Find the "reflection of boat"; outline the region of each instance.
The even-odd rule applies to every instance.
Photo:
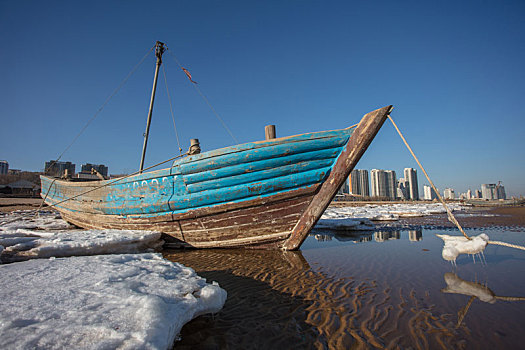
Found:
[[[253,274],[258,274],[265,271],[269,273],[279,271],[281,275],[302,273],[310,270],[310,266],[300,251],[282,251],[268,250],[264,251],[256,250],[232,249],[185,250],[172,250],[170,249],[163,252],[165,258],[193,268],[196,270],[217,270],[242,271],[241,275],[253,277]]]
[[[492,304],[498,300],[511,301],[525,301],[525,297],[512,297],[498,296],[490,289],[485,285],[479,283],[467,281],[462,279],[453,273],[445,273],[444,277],[447,287],[441,290],[443,293],[460,294],[471,297],[466,306],[461,309],[458,313],[458,322],[457,326],[459,326],[469,309],[472,303],[476,298],[484,302]]]
[[[291,250],[298,249],[367,148],[391,111],[391,105],[366,114],[355,128],[312,133],[248,143],[193,155],[175,161],[171,168],[142,173],[147,137],[145,141],[140,173],[115,180],[98,180],[86,182],[68,181],[42,176],[42,196],[47,204],[55,207],[66,221],[85,228],[153,230],[168,234],[175,243],[201,248],[228,247],[254,247]],[[157,77],[164,44],[157,42]]]

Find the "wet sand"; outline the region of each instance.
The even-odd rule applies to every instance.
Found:
[[[410,231],[403,230],[392,240],[356,243],[339,239],[335,235],[319,242],[315,234],[309,237],[299,252],[243,250],[166,250],[163,254],[165,258],[191,267],[209,281],[217,281],[229,294],[224,308],[218,314],[201,316],[182,327],[181,340],[174,344],[174,349],[354,349],[384,348],[391,349],[419,348],[426,349],[515,348],[525,340],[520,323],[525,310],[525,303],[500,301],[494,304],[472,299],[467,295],[444,293],[445,281],[452,272],[458,274],[457,280],[478,285],[484,291],[487,285],[502,295],[520,296],[525,294],[525,281],[522,277],[524,258],[520,251],[514,251],[507,248],[490,248],[486,254],[486,265],[472,263],[472,256],[460,258],[456,269],[441,257],[442,242],[434,235],[440,231],[424,231],[420,241],[412,242]],[[524,245],[525,240],[508,232],[502,239]]]
[[[164,252],[165,258],[182,263],[193,268],[209,281],[218,281],[228,292],[228,298],[224,307],[219,314],[202,316],[183,326],[180,341],[176,342],[174,349],[335,349],[396,348],[425,343],[432,348],[455,348],[459,342],[456,336],[465,334],[465,329],[452,327],[452,316],[434,314],[430,302],[414,291],[408,293],[401,288],[393,288],[370,279],[347,276],[336,277],[323,272],[323,267],[309,265],[301,252],[273,252],[242,250],[196,250],[198,251]],[[370,265],[370,269],[376,269],[376,265]],[[399,339],[404,332],[404,340]]]
[[[42,198],[18,198],[0,197],[0,212],[10,212],[18,210],[37,210],[42,202]],[[45,204],[43,207],[47,207]]]
[[[462,227],[467,228],[484,228],[493,226],[496,227],[525,227],[525,206],[506,206],[502,207],[473,207],[464,212],[455,212],[454,214]],[[448,221],[446,214],[440,214],[422,217],[414,217],[402,218],[392,224],[407,225],[426,226],[455,227],[455,225]]]

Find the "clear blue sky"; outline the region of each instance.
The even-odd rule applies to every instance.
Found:
[[[0,1],[0,159],[7,159],[11,168],[37,171],[43,169],[45,161],[56,159],[156,40],[164,41],[196,81],[240,143],[264,138],[264,125],[276,123],[278,136],[346,127],[357,122],[364,113],[389,104],[396,106],[392,115],[440,189],[451,186],[458,193],[502,180],[509,195],[525,194],[525,113],[522,103],[525,92],[525,1],[148,1]],[[80,165],[87,162],[108,164],[110,173],[134,172],[139,165],[155,60],[152,54],[62,158]],[[185,150],[191,138],[199,138],[204,151],[233,144],[232,140],[168,54],[164,58],[177,126]],[[160,78],[145,166],[164,160],[178,153],[164,83]],[[357,168],[394,169],[400,176],[404,167],[417,167],[390,124],[385,125]],[[426,181],[418,170],[421,188]]]

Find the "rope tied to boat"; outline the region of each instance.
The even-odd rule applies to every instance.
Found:
[[[115,180],[96,187],[84,192],[74,196],[65,199],[56,203],[48,205],[49,207],[53,207],[73,199],[94,191],[104,187],[108,186],[137,174],[141,173],[140,169],[139,171],[133,173],[116,179]],[[33,218],[36,218],[39,213],[49,194],[53,185],[57,179],[56,177],[51,183],[47,191],[45,196],[40,205],[38,209],[29,210],[28,215],[35,212]],[[149,170],[153,168],[166,163],[185,156],[189,153],[183,153],[183,154],[176,156],[162,162],[156,164],[144,169],[145,170]],[[6,222],[2,224],[8,224],[21,219],[17,218]]]
[[[498,241],[491,241],[487,235],[482,234],[474,238],[476,239],[480,238],[478,245],[470,244],[471,247],[456,249],[452,247],[452,252],[448,251],[446,253],[445,248],[447,248],[447,241],[450,238],[456,242],[454,243],[466,245],[466,242],[459,242],[458,237],[443,235],[437,235],[446,242],[443,252],[443,258],[446,260],[455,260],[458,254],[463,253],[469,253],[470,248],[474,255],[476,253],[481,253],[487,244],[498,245],[523,250],[525,250],[525,247],[519,245]],[[467,242],[474,240],[467,235],[445,202],[424,168],[418,159],[410,146],[391,116],[387,115],[388,118],[391,122],[407,148],[422,171],[437,196],[439,200],[446,210],[448,219],[454,224],[467,240]],[[481,237],[483,235],[487,237]]]

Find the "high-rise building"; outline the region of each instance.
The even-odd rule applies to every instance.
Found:
[[[348,194],[349,192],[349,190],[348,179],[344,181],[344,182],[339,189],[337,193],[338,194]]]
[[[104,176],[107,176],[108,172],[108,167],[102,164],[96,165],[98,164],[94,164],[86,163],[81,166],[81,172],[86,173],[91,173],[91,169],[94,169],[99,173]]]
[[[404,177],[406,182],[408,183],[407,192],[409,199],[414,200],[419,200],[418,184],[417,177],[417,173],[416,169],[412,168],[405,168],[404,171]]]
[[[482,184],[481,187],[482,198],[487,200],[491,200],[498,199],[497,192],[496,184]]]
[[[9,166],[8,162],[5,160],[0,160],[0,174],[8,174]]]
[[[405,200],[409,198],[407,192],[407,183],[404,177],[397,180],[397,198]]]
[[[391,199],[396,199],[397,197],[397,184],[396,175],[395,171],[391,170],[385,170],[387,181],[387,196]]]
[[[431,186],[424,185],[424,199],[427,200],[432,200],[437,199],[437,195],[435,191],[433,190]]]
[[[496,189],[497,199],[501,199],[505,200],[506,199],[506,195],[504,187],[501,183],[501,181],[499,181],[496,187]]]
[[[359,169],[354,169],[349,176],[350,188],[351,193],[355,195],[366,196],[366,197],[370,196],[370,189],[368,171]]]
[[[386,197],[392,199],[396,199],[397,195],[396,176],[395,171],[389,170],[371,169],[372,187],[372,196],[377,197]]]
[[[450,188],[445,188],[443,195],[444,199],[455,199],[455,194],[454,189]]]
[[[51,176],[60,177],[64,175],[65,171],[66,169],[69,175],[74,175],[75,173],[75,169],[76,165],[70,162],[55,161],[51,160],[51,161],[45,163],[45,174]]]

